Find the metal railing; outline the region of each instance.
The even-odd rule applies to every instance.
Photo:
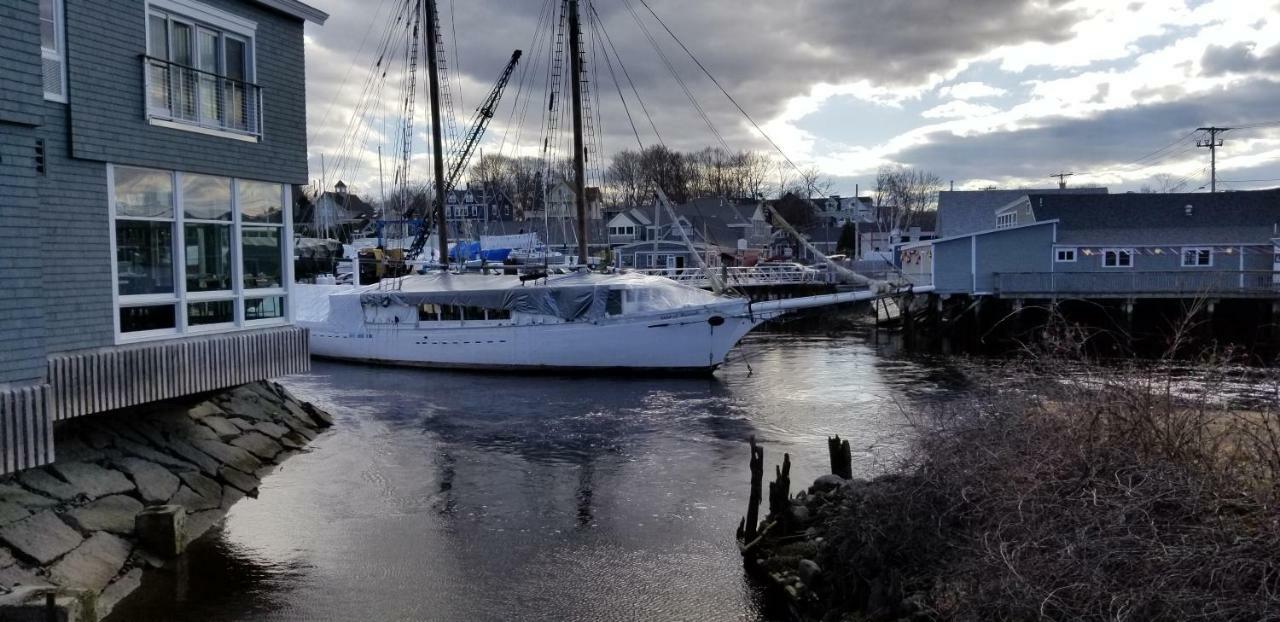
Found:
[[[1027,272],[994,274],[995,293],[1006,296],[1023,295],[1050,295],[1110,297],[1130,296],[1141,297],[1175,296],[1182,297],[1221,296],[1244,297],[1280,297],[1280,273],[1266,270],[1225,271],[1199,270],[1139,271],[1117,269],[1106,272]]]
[[[721,277],[728,285],[786,285],[820,283],[829,283],[828,276],[825,272],[798,265],[792,266],[783,265],[771,266],[737,267],[718,267],[709,269]],[[661,276],[697,287],[709,287],[710,283],[705,272],[699,268],[658,268],[654,269],[636,269],[629,272],[655,276]]]
[[[149,56],[143,56],[147,113],[149,118],[258,137],[262,136],[262,111],[261,88],[255,84]]]

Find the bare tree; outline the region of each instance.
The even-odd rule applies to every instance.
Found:
[[[942,187],[941,177],[928,171],[898,166],[884,166],[879,169],[874,193],[878,221],[883,231],[892,232],[899,232],[911,227],[920,213],[936,209],[938,193]]]
[[[1173,193],[1182,192],[1188,184],[1189,180],[1166,173],[1160,173],[1153,176],[1148,184],[1144,184],[1139,191],[1145,193]]]

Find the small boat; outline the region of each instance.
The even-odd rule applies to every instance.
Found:
[[[579,272],[565,275],[496,275],[439,273],[407,276],[363,287],[297,284],[298,324],[309,328],[312,355],[327,358],[381,364],[508,371],[709,373],[725,363],[729,351],[753,328],[792,310],[871,299],[878,295],[867,290],[763,302],[719,295],[657,276]]]

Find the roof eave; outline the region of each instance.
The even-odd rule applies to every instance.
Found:
[[[324,24],[330,15],[323,11],[297,0],[257,0],[258,3],[291,16],[320,25]]]

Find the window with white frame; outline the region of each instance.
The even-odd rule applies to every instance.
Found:
[[[147,83],[147,111],[152,122],[180,128],[196,127],[249,136],[260,136],[260,91],[255,83],[254,46],[255,24],[224,11],[189,0],[149,0],[147,16],[147,56],[145,60]]]
[[[1076,257],[1077,249],[1073,248],[1057,248],[1055,251],[1055,261],[1061,263],[1076,262]]]
[[[112,210],[118,334],[124,340],[233,329],[241,327],[284,322],[287,296],[285,227],[287,188],[281,184],[123,166],[110,166],[110,195],[113,200]]]
[[[1133,249],[1104,249],[1102,254],[1103,256],[1103,267],[1111,267],[1124,268],[1133,266]]]
[[[1181,265],[1184,267],[1212,267],[1213,251],[1211,247],[1184,247],[1182,250],[1182,258]]]
[[[999,214],[997,216],[997,228],[1000,229],[1014,227],[1017,223],[1017,212],[1009,212],[1011,213]]]
[[[39,0],[39,11],[44,99],[65,103],[67,99],[67,87],[65,22],[63,0]]]

